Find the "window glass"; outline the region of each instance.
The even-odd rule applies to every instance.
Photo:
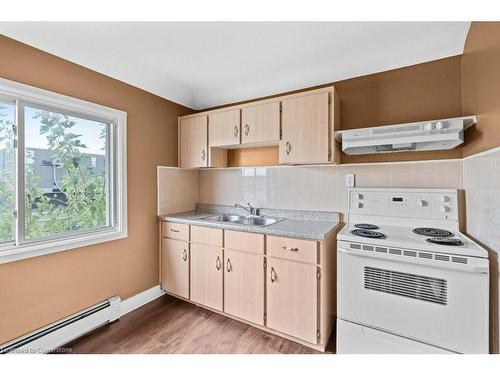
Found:
[[[0,244],[3,243],[13,241],[15,236],[15,218],[13,214],[15,207],[15,152],[14,143],[15,135],[13,127],[15,119],[15,104],[4,103],[0,99]]]
[[[33,107],[24,106],[25,139],[25,240],[48,236],[61,235],[78,231],[108,227],[110,223],[109,209],[110,205],[108,159],[108,124]]]

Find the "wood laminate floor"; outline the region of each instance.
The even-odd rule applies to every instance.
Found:
[[[124,316],[117,321],[100,328],[64,346],[72,353],[130,353],[225,354],[235,353],[244,354],[248,353],[273,354],[310,354],[319,352],[291,341],[191,304],[173,297],[166,295]],[[330,339],[327,352],[334,353],[334,340]]]

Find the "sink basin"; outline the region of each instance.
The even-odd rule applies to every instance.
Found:
[[[247,218],[242,221],[242,224],[249,225],[261,226],[265,226],[273,224],[277,222],[278,222],[278,220],[273,218],[264,218],[260,217],[258,218]]]
[[[222,214],[220,215],[216,215],[210,216],[203,218],[205,220],[223,222],[239,222],[246,219],[246,216],[235,215],[227,214]]]
[[[261,226],[265,226],[273,224],[284,219],[278,219],[266,217],[251,217],[232,214],[217,214],[219,215],[214,215],[202,218],[205,220],[219,222],[226,222],[245,225]]]

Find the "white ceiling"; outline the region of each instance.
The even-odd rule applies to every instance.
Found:
[[[0,33],[168,99],[195,109],[200,109],[274,94],[387,70],[456,55],[462,53],[470,22],[339,22],[209,23],[205,22],[189,23],[119,23],[19,22],[15,23],[0,23]]]

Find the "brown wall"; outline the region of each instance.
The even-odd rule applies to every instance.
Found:
[[[478,124],[467,131],[464,149],[464,157],[489,149],[500,146],[500,22],[473,22],[469,31],[464,50],[462,61],[462,76],[463,114],[476,114],[480,117]]]
[[[158,233],[156,217],[156,165],[177,165],[177,115],[191,114],[191,110],[126,84],[0,35],[0,77],[12,80],[122,110],[128,112],[128,206],[129,238],[50,255],[0,265],[0,343],[6,341],[70,314],[113,295],[119,295],[126,298],[156,285],[158,278]]]

